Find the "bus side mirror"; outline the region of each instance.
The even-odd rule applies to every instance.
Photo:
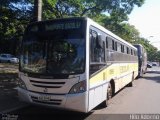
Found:
[[[98,35],[96,39],[96,47],[100,49],[101,48],[103,48],[103,44],[102,37],[101,35]]]

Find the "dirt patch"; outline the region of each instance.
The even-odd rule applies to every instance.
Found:
[[[18,74],[16,73],[0,73],[0,94],[3,95],[8,95],[16,92],[14,88],[18,85],[17,84]]]
[[[0,67],[0,92],[1,96],[6,95],[10,95],[16,92],[14,88],[17,86],[18,72],[18,65],[14,64],[7,64],[3,63],[3,65],[1,62]]]

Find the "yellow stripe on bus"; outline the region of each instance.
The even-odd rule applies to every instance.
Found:
[[[90,85],[98,83],[104,82],[104,80],[108,80],[115,79],[119,78],[122,74],[130,73],[134,71],[134,74],[137,75],[138,67],[138,63],[115,63],[117,64],[113,64],[109,66],[105,69],[95,75],[91,77],[89,81],[90,81]]]

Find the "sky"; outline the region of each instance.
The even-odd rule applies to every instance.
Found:
[[[129,22],[130,24],[135,26],[138,31],[140,32],[140,36],[145,38],[149,40],[151,44],[158,48],[159,51],[160,49],[160,0],[145,0],[145,3],[140,7],[135,6],[132,12],[129,16]]]

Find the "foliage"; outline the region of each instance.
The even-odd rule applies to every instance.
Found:
[[[133,44],[142,44],[146,49],[148,53],[148,59],[152,61],[155,60],[160,60],[160,53],[155,47],[151,45],[147,39],[140,37],[140,33],[139,32],[134,26],[127,23],[128,19],[128,15],[131,13],[135,6],[139,6],[138,7],[142,6],[145,0],[42,0],[43,2],[43,12],[42,16],[43,20],[51,19],[56,18],[60,18],[76,16],[77,17],[81,16],[85,17],[85,16],[89,17],[108,29],[125,40]],[[27,24],[33,20],[33,14],[34,0],[0,0],[1,5],[0,6],[0,53],[3,52],[9,52],[14,54],[18,54],[18,44],[21,38],[21,36]]]
[[[155,56],[155,60],[159,62],[160,62],[160,51],[159,51],[157,52],[156,52]]]
[[[49,19],[53,17],[59,18],[75,16],[87,16],[92,18],[93,17],[98,15],[96,14],[101,14],[102,12],[106,12],[112,16],[117,16],[118,14],[117,20],[120,21],[127,20],[127,15],[130,14],[136,4],[139,8],[144,2],[144,0],[123,0],[43,0],[43,10],[44,10],[43,14],[45,19]]]
[[[23,4],[24,1],[22,0],[22,2],[19,0],[6,0],[5,2],[3,1],[1,5],[0,13],[3,13],[1,14],[0,15],[0,53],[4,52],[7,53],[18,54],[18,43],[20,39],[21,34],[23,34],[24,28],[28,23],[28,18],[30,17],[30,13],[29,10],[25,9],[25,3]],[[17,7],[20,5],[21,5],[21,8]]]

